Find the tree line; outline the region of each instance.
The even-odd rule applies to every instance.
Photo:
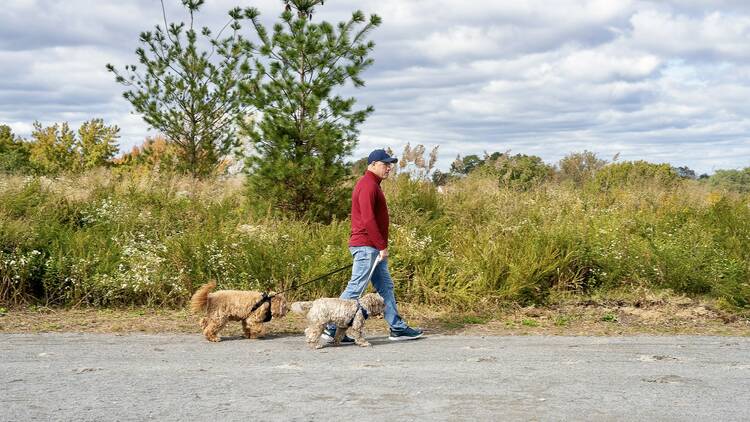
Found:
[[[561,159],[554,165],[547,164],[538,156],[522,154],[511,154],[507,151],[501,152],[486,153],[482,156],[474,154],[457,157],[451,165],[449,172],[433,171],[431,181],[438,186],[447,184],[452,180],[474,173],[480,173],[497,177],[500,185],[524,190],[546,181],[572,183],[580,187],[591,185],[603,189],[626,186],[634,187],[645,181],[655,181],[662,185],[676,184],[681,180],[696,180],[714,187],[744,193],[750,192],[750,166],[743,169],[719,169],[712,175],[705,174],[697,175],[695,171],[686,166],[674,166],[665,163],[657,164],[642,160],[632,161],[618,161],[619,153],[609,161],[599,158],[595,153],[588,151],[570,153]]]
[[[138,62],[119,68],[109,63],[105,67],[125,89],[123,96],[147,124],[161,134],[115,159],[120,128],[97,119],[84,122],[76,131],[64,123],[47,126],[35,122],[30,141],[16,137],[8,126],[0,126],[0,171],[46,174],[83,171],[100,166],[147,166],[188,174],[196,178],[208,178],[224,170],[233,154],[244,161],[250,191],[283,213],[324,222],[341,215],[349,196],[347,180],[362,170],[363,162],[347,163],[358,141],[359,127],[374,110],[371,106],[357,109],[355,98],[343,98],[334,91],[349,82],[357,88],[366,85],[360,74],[372,64],[373,42],[367,39],[382,19],[355,10],[348,21],[333,24],[313,21],[315,9],[324,4],[323,0],[281,0],[279,21],[266,29],[256,8],[233,8],[227,12],[228,22],[217,31],[207,27],[197,28],[194,22],[205,0],[180,0],[188,17],[186,22],[168,22],[165,12],[163,24],[141,33],[135,54]],[[637,162],[608,164],[589,152],[570,154],[556,166],[548,166],[540,157],[506,152],[458,157],[447,173],[434,169],[436,150],[425,160],[423,146],[407,147],[400,163],[401,169],[440,185],[477,171],[495,176],[502,186],[524,189],[549,178],[564,178],[580,185],[596,176],[605,185],[613,179],[650,175],[664,178],[697,178],[690,168]],[[750,167],[743,170],[721,170],[709,179],[749,191]]]

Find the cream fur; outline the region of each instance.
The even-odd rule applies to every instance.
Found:
[[[287,303],[282,293],[272,297],[270,304],[266,302],[251,313],[249,312],[255,304],[262,299],[262,293],[255,291],[221,290],[211,293],[212,289],[216,287],[216,282],[211,282],[198,289],[191,298],[191,308],[194,313],[206,312],[206,316],[201,319],[200,324],[207,340],[214,342],[220,341],[219,332],[228,321],[241,321],[244,333],[247,338],[259,338],[265,335],[263,319],[270,305],[272,317],[276,318],[283,317],[287,312]]]
[[[308,326],[305,330],[307,342],[311,348],[320,348],[319,339],[328,323],[333,323],[338,327],[333,344],[339,344],[344,336],[349,330],[357,345],[366,347],[371,345],[364,337],[364,328],[365,320],[363,314],[358,309],[356,300],[350,300],[335,298],[322,298],[311,302],[296,302],[291,305],[294,312],[302,313],[308,310],[307,314]],[[383,314],[384,309],[384,302],[382,297],[374,292],[360,298],[359,302],[368,313],[370,317]],[[354,316],[352,327],[347,326]]]

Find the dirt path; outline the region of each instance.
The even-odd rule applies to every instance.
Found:
[[[500,309],[482,314],[437,311],[428,307],[402,306],[402,313],[410,324],[424,328],[430,334],[499,335],[634,335],[641,334],[750,336],[750,320],[724,312],[708,304],[672,301],[651,304],[631,303],[557,306],[541,308],[535,307]],[[55,309],[30,307],[0,311],[0,333],[82,332],[93,333],[171,333],[198,334],[198,317],[184,310],[135,308],[129,309]],[[290,313],[284,319],[270,322],[270,332],[277,334],[300,334],[306,325],[303,316]],[[387,329],[382,319],[368,321],[368,332],[385,334]],[[240,324],[229,324],[223,335],[240,335]]]
[[[69,334],[0,334],[1,420],[261,420],[654,420],[747,420],[750,408],[750,337],[653,336],[607,337],[520,336],[454,336],[432,335],[416,341],[393,343],[378,335],[369,336],[374,347],[341,346],[314,351],[307,349],[301,335],[275,335],[263,341],[229,337],[220,343],[210,343],[195,335]]]

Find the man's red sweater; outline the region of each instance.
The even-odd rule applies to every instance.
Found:
[[[380,187],[381,179],[369,170],[356,183],[352,195],[351,232],[349,246],[370,246],[380,250],[386,249],[388,244],[389,217],[385,197]]]

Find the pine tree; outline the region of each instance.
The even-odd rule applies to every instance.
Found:
[[[181,0],[190,15],[189,27],[184,23],[167,23],[165,14],[164,28],[157,25],[154,31],[141,32],[140,41],[144,46],[137,49],[136,54],[140,63],[145,69],[140,72],[136,65],[125,65],[126,75],[119,72],[109,63],[106,68],[115,74],[116,81],[130,88],[123,95],[150,126],[164,134],[169,142],[176,145],[180,153],[180,159],[185,171],[196,177],[204,177],[212,174],[225,155],[229,154],[237,144],[235,121],[241,111],[237,89],[240,74],[247,74],[247,52],[251,46],[237,33],[240,29],[241,9],[236,8],[229,11],[230,20],[214,39],[210,28],[202,27],[201,34],[211,49],[202,50],[193,23],[194,17],[205,0]],[[218,38],[227,27],[231,29],[232,34],[222,39]]]
[[[354,111],[355,99],[338,96],[332,91],[350,80],[356,88],[365,85],[359,74],[374,62],[368,56],[375,44],[366,37],[382,20],[375,14],[367,20],[361,11],[354,12],[348,22],[339,23],[336,28],[328,22],[311,23],[315,6],[324,4],[322,0],[288,0],[280,22],[274,25],[272,35],[259,21],[259,12],[253,8],[245,9],[244,16],[251,21],[259,40],[259,48],[252,50],[256,57],[253,63],[254,73],[252,79],[242,84],[241,89],[243,102],[261,112],[260,119],[244,127],[251,139],[253,153],[247,160],[250,186],[255,195],[261,195],[281,211],[299,217],[325,221],[347,212],[348,191],[342,183],[350,175],[344,158],[350,155],[358,140],[358,127],[372,111],[372,107]]]

